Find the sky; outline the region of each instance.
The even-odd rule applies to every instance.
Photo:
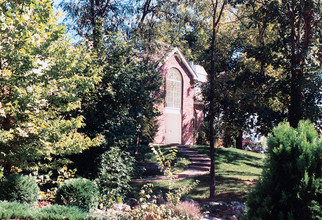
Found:
[[[65,14],[61,8],[57,6],[64,0],[53,0],[54,4],[54,6],[53,11],[55,15],[59,10],[62,16],[58,20],[58,24],[63,24],[64,22]],[[68,32],[67,30],[65,34],[67,35],[68,39],[72,40],[75,43],[79,42],[80,40],[81,42],[81,38],[75,35],[77,34],[72,30],[69,30]]]
[[[55,13],[59,10],[58,6],[62,1],[63,0],[53,0],[54,4],[54,14],[57,14]],[[58,22],[61,23],[63,21],[64,17],[60,18]],[[60,8],[61,13],[64,14],[62,10]]]

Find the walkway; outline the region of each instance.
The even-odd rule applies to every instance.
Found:
[[[175,176],[176,181],[177,180],[182,180],[188,178],[204,175],[208,174],[210,169],[210,158],[204,154],[200,154],[196,151],[190,148],[189,146],[185,145],[179,145],[177,149],[179,152],[189,157],[189,159],[191,163],[188,169],[183,171]],[[165,176],[160,176],[156,177],[147,178],[139,179],[134,179],[131,181],[136,182],[147,182],[164,181],[169,179]]]

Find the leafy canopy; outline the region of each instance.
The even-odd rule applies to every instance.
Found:
[[[59,160],[55,160],[57,155],[62,156],[74,153],[78,153],[88,148],[99,144],[99,138],[91,139],[77,131],[82,127],[84,118],[79,113],[81,106],[82,97],[100,81],[98,74],[99,69],[91,66],[91,55],[82,44],[74,48],[63,36],[64,26],[57,26],[57,21],[52,12],[52,4],[50,0],[8,1],[0,0],[0,89],[0,165],[4,167],[6,173],[10,172],[11,167],[15,166],[24,168],[39,165],[40,161],[47,166],[56,165]]]

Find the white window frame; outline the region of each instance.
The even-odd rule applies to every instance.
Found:
[[[175,68],[171,68],[168,72],[166,76],[166,107],[168,108],[180,110],[182,105],[182,77],[180,71]]]

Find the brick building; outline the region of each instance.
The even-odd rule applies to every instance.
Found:
[[[207,81],[207,74],[203,67],[198,65],[194,65],[192,61],[188,62],[178,48],[174,48],[162,61],[159,66],[159,71],[163,76],[163,83],[161,91],[165,94],[161,104],[157,105],[162,114],[158,117],[158,131],[154,139],[154,144],[183,144],[190,145],[194,144],[194,131],[199,129],[203,120],[203,104],[200,86],[200,84]]]

